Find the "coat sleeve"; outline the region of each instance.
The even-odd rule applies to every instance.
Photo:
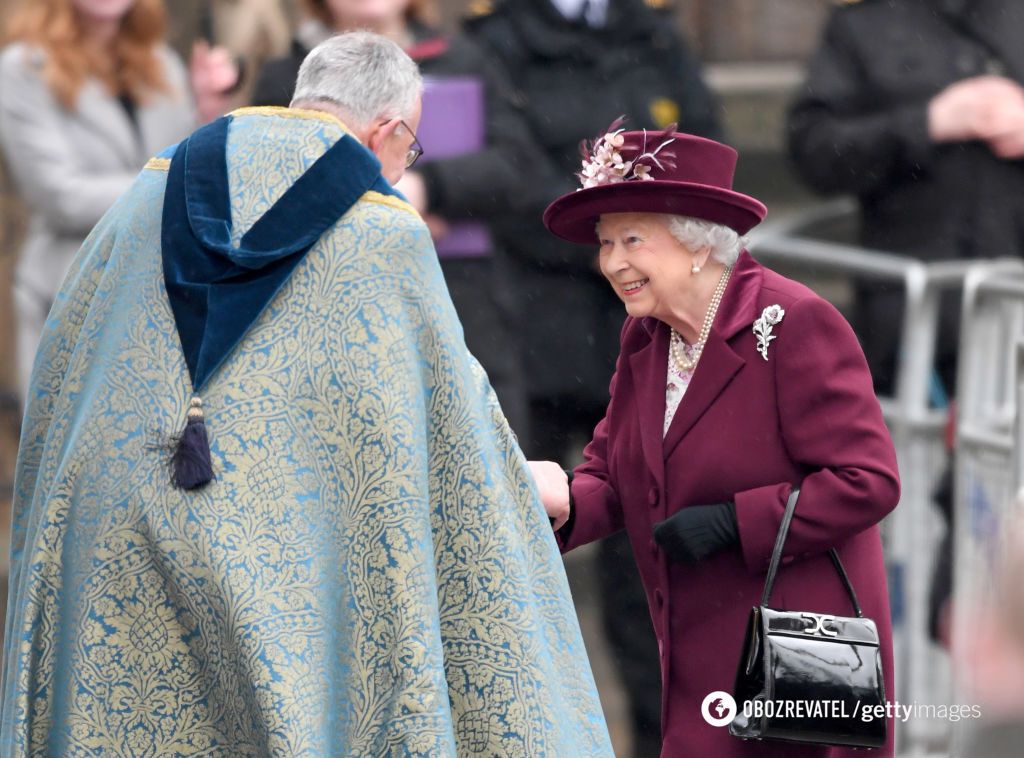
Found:
[[[617,404],[616,392],[617,380],[624,358],[620,351],[615,373],[610,384],[610,401],[604,417],[595,428],[592,439],[583,452],[584,462],[574,469],[571,487],[574,508],[571,530],[562,529],[555,534],[562,553],[611,535],[625,528],[622,509],[616,488],[610,476],[608,462],[608,445],[611,415]],[[633,319],[627,317],[622,333],[624,336]]]
[[[468,65],[466,73],[480,76],[484,88],[485,144],[481,151],[425,163],[422,170],[427,184],[430,211],[447,218],[463,218],[479,214],[492,215],[520,209],[529,174],[524,168],[529,162],[528,127],[511,99],[513,89],[502,67],[484,55],[473,41],[463,38],[455,41]]]
[[[821,45],[809,64],[806,80],[788,113],[788,148],[795,166],[806,182],[819,192],[865,194],[892,184],[893,180],[923,172],[931,160],[932,148],[927,125],[927,102],[906,102],[895,106],[879,108],[871,86],[864,73],[870,62],[862,59],[849,24],[849,15],[841,10],[832,15],[825,29]]]
[[[166,126],[173,142],[176,143],[189,135],[200,123],[189,72],[184,60],[167,45],[158,45],[157,52],[163,65],[166,78],[170,88],[172,100],[170,106],[164,104],[164,108],[169,108]],[[168,146],[162,139],[156,150],[163,150]]]
[[[789,457],[806,471],[801,487],[801,494],[785,547],[785,555],[798,557],[825,551],[879,522],[898,504],[900,490],[895,450],[874,392],[866,362],[853,331],[832,305],[817,297],[808,297],[791,305],[780,326],[768,360],[777,361],[776,382],[780,424],[780,441]],[[750,571],[764,571],[768,564],[792,484],[785,482],[737,493],[735,500],[743,556]]]
[[[137,175],[136,171],[113,170],[100,172],[85,170],[64,130],[65,112],[53,95],[43,79],[41,66],[36,65],[38,55],[22,45],[12,45],[0,56],[0,142],[17,187],[31,208],[42,215],[53,230],[71,235],[84,236],[132,183]]]
[[[261,62],[270,59],[287,54],[290,44],[290,23],[284,8],[278,0],[263,0],[258,9],[259,17],[260,44],[257,50]]]

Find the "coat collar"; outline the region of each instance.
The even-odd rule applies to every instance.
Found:
[[[764,269],[747,251],[743,251],[736,262],[730,281],[722,300],[715,322],[712,327],[712,332],[717,331],[723,339],[730,340],[740,331],[751,325],[758,318],[757,306],[764,278]]]
[[[148,156],[140,140],[140,136],[124,108],[115,97],[111,97],[104,89],[102,84],[94,79],[88,79],[82,89],[76,104],[76,110],[81,121],[108,143],[117,154],[125,169],[132,170],[144,164]]]
[[[738,258],[712,328],[712,334],[716,331],[726,339],[730,339],[738,332],[755,321],[758,315],[756,309],[763,281],[764,269],[745,249]],[[641,324],[652,340],[659,329],[664,326],[662,322],[652,316],[641,319]]]
[[[660,487],[664,485],[664,461],[747,361],[730,346],[729,341],[757,319],[757,306],[764,275],[763,268],[745,250],[737,261],[693,378],[670,426],[667,436],[662,437],[665,409],[665,383],[670,330],[666,324],[654,318],[645,318],[641,324],[650,337],[650,342],[631,356],[630,360],[641,427],[641,438],[645,459]]]

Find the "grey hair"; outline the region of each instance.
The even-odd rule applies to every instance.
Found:
[[[695,251],[707,246],[711,248],[711,257],[725,265],[733,265],[748,243],[748,239],[726,226],[701,219],[677,215],[667,215],[667,228],[675,239],[690,250]]]
[[[351,121],[350,128],[362,129],[378,119],[409,118],[423,89],[422,78],[416,64],[396,43],[382,36],[367,31],[355,31],[334,36],[316,46],[307,56],[300,67],[292,104],[327,102],[339,107]]]

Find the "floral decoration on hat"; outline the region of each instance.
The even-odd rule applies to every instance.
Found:
[[[626,145],[622,128],[625,118],[620,116],[606,129],[604,134],[594,140],[581,142],[582,170],[578,175],[584,189],[632,181],[641,181],[654,179],[649,173],[655,167],[662,171],[675,168],[675,152],[667,148],[675,139],[673,135],[677,126],[674,122],[661,132],[650,132],[643,130],[642,145]],[[627,160],[622,153],[637,152],[636,157]]]

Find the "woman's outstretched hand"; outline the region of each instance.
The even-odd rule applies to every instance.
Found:
[[[559,464],[549,461],[529,461],[528,463],[547,514],[552,521],[552,526],[555,531],[559,530],[569,518],[570,512],[569,481],[566,474]]]

